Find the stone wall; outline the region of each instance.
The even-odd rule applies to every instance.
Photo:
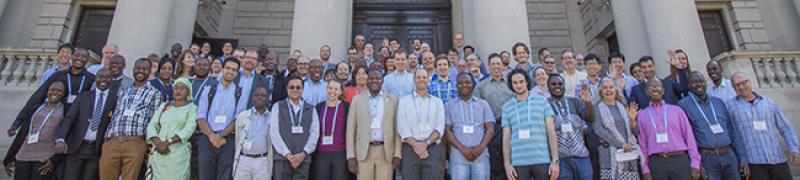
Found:
[[[536,54],[539,48],[546,47],[550,49],[551,53],[557,55],[555,59],[560,62],[560,52],[569,49],[573,49],[576,45],[572,43],[570,32],[570,23],[567,14],[566,2],[563,0],[526,0],[526,2],[528,13],[528,22],[529,24],[531,60],[538,62],[538,57]],[[511,43],[507,49],[511,49]]]
[[[285,60],[289,56],[290,50],[294,4],[294,0],[237,0],[235,16],[234,22],[233,37],[239,39],[239,43],[240,47],[249,48],[256,48],[262,43],[267,44],[271,51],[275,52],[279,55],[280,59]]]

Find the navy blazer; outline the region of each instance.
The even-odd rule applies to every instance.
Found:
[[[663,99],[669,104],[676,105],[679,100],[686,96],[688,92],[688,70],[684,69],[677,69],[679,80],[675,80],[670,75],[662,79],[661,80],[664,90],[664,95]],[[650,97],[646,93],[647,86],[646,82],[642,82],[632,88],[631,96],[629,98],[629,102],[638,102],[638,108],[641,110],[649,106],[650,101]]]

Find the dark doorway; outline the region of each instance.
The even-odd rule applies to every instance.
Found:
[[[401,48],[407,51],[411,49],[411,42],[415,37],[419,37],[424,43],[428,43],[431,47],[431,51],[437,54],[443,52],[452,47],[451,34],[452,23],[451,22],[451,10],[449,0],[395,0],[391,1],[383,0],[355,0],[353,11],[353,37],[358,34],[364,35],[368,43],[372,43],[377,51],[381,44],[383,38],[396,38],[401,44]]]
[[[113,7],[83,7],[78,22],[78,26],[73,41],[75,46],[85,48],[99,55],[102,53],[102,48],[106,43],[109,33],[115,10]]]
[[[725,52],[732,50],[732,46],[723,16],[722,12],[718,10],[711,11],[700,11],[699,16],[701,24],[704,34],[705,40],[707,44],[710,56],[714,57],[719,54]]]

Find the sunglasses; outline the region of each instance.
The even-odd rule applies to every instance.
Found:
[[[300,86],[288,86],[287,89],[292,90],[300,90],[304,87]]]

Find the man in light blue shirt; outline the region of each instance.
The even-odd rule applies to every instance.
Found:
[[[402,164],[401,173],[404,180],[431,179],[439,179],[440,173],[442,163],[439,157],[443,155],[442,149],[438,146],[445,127],[443,102],[440,99],[427,93],[427,89],[430,81],[427,72],[423,69],[416,69],[413,74],[416,91],[412,94],[404,96],[399,100],[397,116],[397,130],[404,143],[401,150],[402,156]]]
[[[736,97],[737,96],[733,86],[732,85],[730,80],[722,77],[723,68],[720,65],[716,60],[710,60],[706,65],[707,72],[710,80],[712,80],[712,84],[708,84],[706,90],[709,96],[713,96],[719,98],[724,101],[727,101]]]
[[[49,77],[53,74],[59,71],[66,70],[68,70],[70,66],[70,61],[73,55],[74,49],[70,44],[62,44],[58,49],[56,63],[57,63],[55,67],[50,68],[44,71],[40,79],[40,86],[44,84]]]
[[[231,176],[235,147],[235,136],[233,133],[235,125],[235,115],[243,111],[245,106],[236,104],[243,104],[241,100],[241,88],[237,87],[234,82],[235,78],[239,73],[240,62],[234,57],[225,58],[221,81],[215,86],[207,86],[199,98],[198,109],[196,114],[198,127],[202,133],[198,140],[198,164],[199,176],[201,180],[224,179],[229,179]]]
[[[242,109],[250,109],[254,104],[249,100],[253,97],[251,91],[257,87],[267,87],[267,83],[264,76],[256,75],[255,69],[257,65],[257,61],[258,55],[257,51],[253,50],[248,50],[242,59],[241,64],[241,70],[239,74],[235,80],[236,85],[241,89],[241,95],[245,98],[241,98],[239,103],[237,105],[245,107],[236,107]]]
[[[322,75],[323,63],[320,59],[315,59],[310,62],[309,67],[309,74],[310,80],[305,80],[304,85],[306,90],[302,94],[302,98],[305,102],[310,104],[314,106],[318,104],[327,100],[327,82],[322,80]]]
[[[490,164],[488,147],[494,135],[494,130],[495,120],[488,102],[472,95],[474,84],[470,75],[465,73],[457,75],[458,98],[450,100],[446,103],[446,131],[445,135],[450,145],[450,160],[449,164],[450,174],[453,179],[461,179],[488,180],[490,176]]]
[[[398,50],[395,54],[395,65],[396,69],[394,73],[388,74],[384,79],[385,83],[384,83],[382,88],[385,92],[390,93],[398,97],[402,97],[410,94],[414,92],[415,85],[414,87],[413,77],[412,73],[408,73],[407,55],[404,51]]]

